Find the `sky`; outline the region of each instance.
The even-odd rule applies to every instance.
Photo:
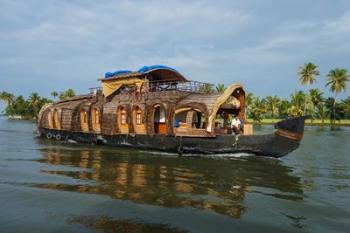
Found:
[[[298,84],[297,69],[306,62],[313,62],[318,65],[321,74],[314,86],[319,88],[327,95],[331,94],[324,88],[326,76],[330,69],[338,67],[350,70],[350,0],[264,0],[168,1],[136,0],[132,1],[58,0],[0,0],[0,91],[6,91],[27,96],[32,92],[38,92],[42,95],[48,97],[52,91],[60,91],[72,88],[78,93],[86,93],[89,87],[99,86],[97,79],[103,76],[105,72],[123,69],[136,70],[145,65],[163,64],[173,67],[189,79],[205,82],[229,84],[235,82],[242,83],[247,91],[259,96],[274,95],[287,97],[296,90],[305,88]],[[349,96],[349,91],[339,97]]]

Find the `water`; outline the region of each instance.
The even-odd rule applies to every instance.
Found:
[[[0,232],[152,232],[159,233],[198,232],[202,233],[209,232],[350,232],[350,130],[345,128],[337,131],[315,128],[307,128],[301,147],[281,160],[243,155],[223,155],[218,158],[205,156],[189,156],[179,157],[173,154],[147,152],[50,141],[35,138],[33,134],[35,127],[34,123],[23,121],[11,121],[0,116]],[[271,131],[271,127],[265,126],[258,129],[260,133]]]

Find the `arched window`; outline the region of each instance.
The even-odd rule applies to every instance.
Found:
[[[136,111],[136,123],[137,125],[141,125],[142,123],[142,113],[141,109],[138,108]]]
[[[80,113],[80,119],[81,129],[83,132],[87,132],[89,131],[88,120],[88,114],[86,110],[81,110]]]
[[[54,128],[57,129],[61,129],[60,115],[58,110],[56,109],[55,108],[53,116],[54,120]]]
[[[49,111],[47,115],[48,125],[49,128],[52,129],[54,128],[53,117],[53,115],[51,111]]]
[[[133,123],[133,127],[134,133],[139,134],[146,134],[146,128],[144,120],[143,121],[144,114],[142,110],[139,106],[135,106],[133,109],[132,115]]]
[[[156,105],[154,108],[154,133],[159,134],[167,134],[166,121],[166,113],[164,107],[160,105]]]
[[[100,112],[97,108],[93,108],[92,113],[92,127],[95,132],[99,133],[101,129],[100,124]]]
[[[124,134],[128,134],[129,132],[128,118],[128,114],[127,110],[123,107],[119,107],[117,112],[118,122],[117,120],[118,124],[119,133]]]
[[[123,125],[127,124],[127,114],[125,109],[122,109],[121,112],[121,124]]]
[[[95,124],[99,124],[100,122],[100,118],[99,120],[100,116],[99,112],[96,108],[95,111]]]

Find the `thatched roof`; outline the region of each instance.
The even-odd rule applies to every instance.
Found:
[[[223,93],[201,94],[191,94],[186,97],[177,103],[176,111],[178,112],[189,108],[198,109],[208,117],[208,124],[207,131],[211,133],[217,113],[220,108],[238,109],[241,107],[238,99],[233,96],[233,93],[238,89],[243,89],[240,84],[231,84]]]

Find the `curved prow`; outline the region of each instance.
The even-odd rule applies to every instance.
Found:
[[[306,117],[305,116],[301,116],[301,117],[290,118],[279,122],[275,124],[275,129],[278,129],[275,133],[276,135],[287,138],[292,140],[299,141],[302,139],[304,131],[304,125]]]

